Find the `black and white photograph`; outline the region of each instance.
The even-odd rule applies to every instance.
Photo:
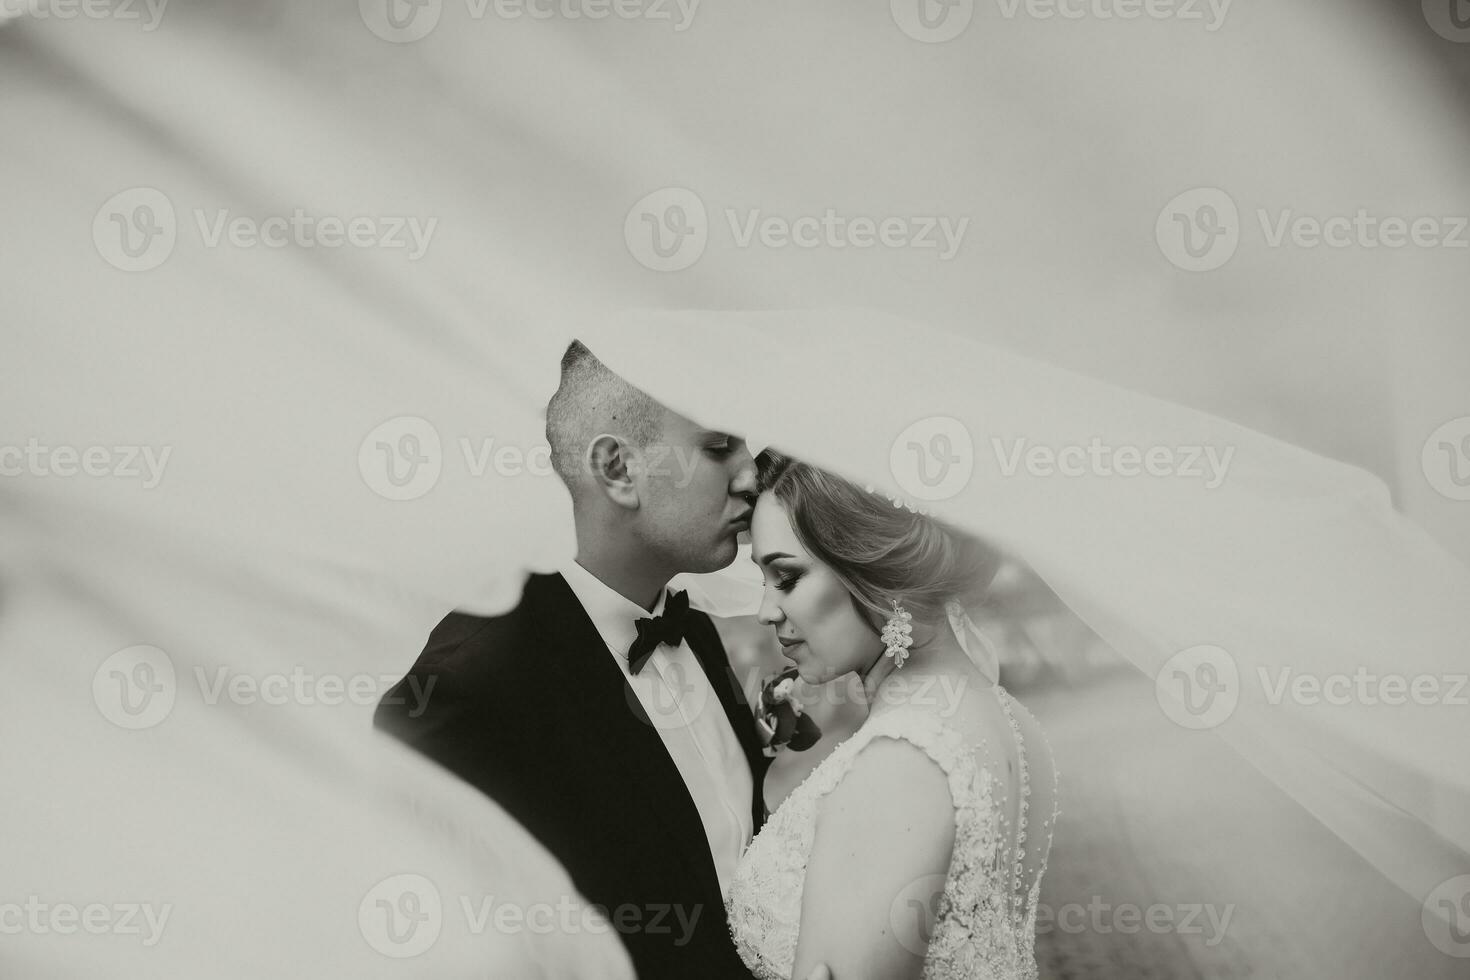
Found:
[[[1470,10],[1466,0],[813,0],[0,0],[0,665],[0,980],[1464,980],[1470,966]]]

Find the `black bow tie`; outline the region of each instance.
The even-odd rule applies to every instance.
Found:
[[[636,622],[637,636],[629,648],[628,655],[630,673],[638,674],[660,643],[676,648],[683,641],[688,623],[689,603],[687,591],[668,592],[663,614],[657,616],[640,618]]]

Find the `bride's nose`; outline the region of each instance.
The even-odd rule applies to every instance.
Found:
[[[766,588],[763,593],[762,600],[757,615],[757,620],[764,625],[775,626],[784,621],[785,616],[773,594],[773,590]]]

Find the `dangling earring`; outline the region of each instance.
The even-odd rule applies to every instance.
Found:
[[[883,628],[881,638],[885,646],[884,655],[892,658],[896,669],[902,667],[909,655],[909,647],[913,644],[912,635],[911,614],[901,606],[897,599],[891,599],[893,612]]]

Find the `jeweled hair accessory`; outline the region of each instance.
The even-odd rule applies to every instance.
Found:
[[[902,498],[896,497],[885,490],[878,488],[871,484],[867,484],[864,488],[866,492],[881,497],[891,503],[894,508],[901,508],[918,515],[927,516],[933,516],[933,511],[928,508],[917,507],[910,501]]]

